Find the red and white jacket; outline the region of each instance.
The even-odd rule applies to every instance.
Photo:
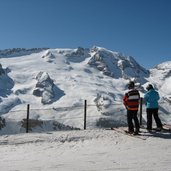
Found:
[[[131,89],[129,90],[125,93],[125,94],[123,98],[123,103],[128,110],[138,110],[139,106],[140,96],[139,91],[135,89]]]

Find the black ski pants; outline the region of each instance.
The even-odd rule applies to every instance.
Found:
[[[158,115],[158,108],[148,108],[146,109],[147,115],[147,129],[150,130],[152,129],[152,116],[153,116],[156,123],[157,128],[162,128],[162,124],[160,119]]]
[[[139,121],[137,115],[138,110],[127,110],[127,116],[128,130],[130,132],[138,131],[139,133],[140,124],[139,126]],[[135,131],[134,128],[134,126],[135,127]],[[134,124],[133,123],[134,120]],[[135,124],[135,126],[133,125]]]

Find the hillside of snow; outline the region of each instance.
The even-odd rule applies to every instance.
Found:
[[[161,95],[160,104],[160,109],[159,113],[164,123],[171,123],[171,111],[170,107],[171,99],[170,77],[171,73],[171,62],[167,62],[158,65],[151,70],[147,70],[137,63],[133,57],[128,56],[99,47],[92,47],[91,49],[78,47],[77,49],[13,49],[0,51],[0,117],[0,134],[13,134],[25,132],[25,125],[24,120],[27,114],[27,104],[30,104],[30,119],[34,121],[29,131],[38,132],[66,129],[83,129],[84,107],[85,100],[87,100],[87,128],[99,128],[115,126],[126,126],[126,112],[122,103],[122,99],[124,92],[127,88],[127,84],[130,80],[134,80],[143,97],[146,85],[150,82],[155,86]],[[143,120],[146,121],[145,107],[143,107]]]
[[[18,170],[19,171],[28,171],[32,170],[37,171],[57,171],[55,170],[64,171],[110,171],[108,170],[117,171],[163,171],[170,171],[171,165],[170,159],[171,155],[171,144],[170,142],[171,134],[167,133],[155,133],[150,135],[148,134],[144,136],[146,140],[122,134],[115,131],[100,129],[96,130],[63,131],[36,133],[9,135],[0,136],[0,153],[3,157],[0,161],[1,170],[6,171]]]

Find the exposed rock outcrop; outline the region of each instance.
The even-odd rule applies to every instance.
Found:
[[[42,104],[50,104],[54,102],[54,101],[58,99],[62,96],[64,95],[63,91],[59,89],[59,88],[54,85],[53,80],[49,77],[48,73],[44,72],[39,72],[39,73],[36,78],[37,82],[36,87],[33,92],[33,96],[34,95],[38,97],[39,97],[43,98],[41,100]]]

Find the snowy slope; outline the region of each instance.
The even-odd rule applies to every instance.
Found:
[[[32,49],[28,50],[24,49],[5,50],[0,52],[0,74],[0,111],[1,117],[5,119],[6,123],[0,132],[2,134],[12,133],[13,134],[26,131],[22,122],[26,115],[27,104],[30,104],[30,118],[36,120],[40,121],[36,127],[32,128],[32,131],[45,131],[60,129],[62,124],[62,128],[83,128],[84,100],[87,100],[87,128],[102,127],[109,127],[112,125],[126,125],[126,119],[124,106],[122,104],[122,99],[127,83],[131,80],[135,81],[143,97],[145,85],[149,82],[153,83],[160,92],[162,96],[161,101],[161,114],[163,114],[163,122],[171,122],[170,116],[171,110],[169,107],[170,102],[169,75],[171,68],[168,62],[149,71],[140,66],[133,58],[125,56],[120,53],[111,51],[100,47],[93,47],[90,49],[85,49],[80,47],[76,49]],[[145,107],[144,110],[144,120],[145,118]]]
[[[97,129],[99,130],[64,131],[44,133],[39,134],[37,133],[22,134],[6,136],[0,136],[0,154],[3,156],[0,161],[1,170],[6,171],[18,170],[19,171],[28,171],[32,170],[37,171],[75,171],[102,171],[106,170],[119,171],[126,171],[124,170],[133,171],[162,171],[160,170],[170,171],[171,165],[170,159],[171,155],[171,144],[170,142],[171,134],[160,134],[160,133],[149,136],[147,135],[147,140],[142,140],[138,138],[127,136],[114,131]]]

